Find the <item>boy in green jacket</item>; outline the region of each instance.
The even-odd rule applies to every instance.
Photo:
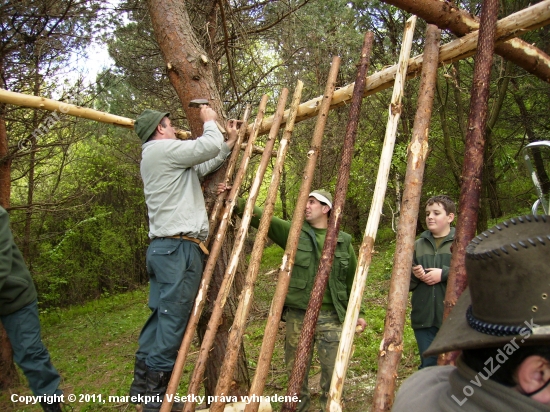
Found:
[[[441,326],[443,314],[443,302],[445,297],[448,274],[451,258],[451,245],[454,239],[455,229],[451,227],[456,211],[455,203],[447,196],[442,195],[431,197],[426,204],[426,222],[428,230],[422,233],[415,243],[412,273],[409,290],[412,291],[412,304],[411,323],[418,345],[421,362],[419,369],[437,364],[437,357],[422,358],[422,354],[430,345]]]
[[[0,320],[5,329],[13,350],[14,361],[23,371],[29,382],[29,386],[44,410],[48,412],[61,412],[60,404],[63,400],[63,393],[58,387],[61,377],[51,363],[49,354],[41,340],[36,290],[33,281],[24,261],[21,253],[15,243],[9,225],[9,216],[6,210],[0,207]]]

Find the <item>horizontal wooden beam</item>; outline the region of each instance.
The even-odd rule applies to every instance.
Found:
[[[495,44],[499,44],[546,25],[550,23],[550,0],[546,0],[501,19],[497,24]],[[479,31],[475,31],[440,47],[439,66],[473,56],[477,49]],[[393,84],[398,66],[394,65],[367,77],[364,97],[371,95],[388,88]],[[323,96],[319,96],[300,105],[296,122],[305,120],[317,116]],[[331,110],[350,103],[354,87],[354,82],[335,91],[331,103]],[[409,60],[407,77],[411,78],[420,75],[423,62],[423,54],[414,57]],[[265,134],[269,131],[274,118],[271,116],[263,119],[259,134]],[[288,109],[284,114],[283,123],[288,119]],[[249,130],[253,127],[249,125]]]
[[[64,114],[122,127],[133,130],[135,120],[132,119],[80,106],[65,102],[59,101],[38,96],[34,96],[0,89],[0,103],[10,104],[22,107],[35,108]],[[190,139],[192,134],[188,131],[182,130],[176,130],[177,137],[183,140]]]
[[[26,107],[55,111],[74,116],[132,129],[135,120],[38,96],[32,96],[0,89],[0,102]],[[497,23],[495,44],[500,44],[527,32],[537,29],[550,23],[550,0],[545,0],[504,18]],[[476,53],[479,31],[475,31],[440,47],[439,66],[473,56]],[[397,69],[397,64],[367,77],[364,97],[374,94],[390,87],[393,83]],[[317,116],[323,96],[320,96],[299,105],[296,123]],[[331,110],[350,103],[354,87],[354,82],[335,91],[331,104]],[[423,64],[423,55],[418,55],[409,60],[407,77],[411,78],[419,75]],[[273,115],[264,119],[259,131],[260,135],[268,133],[273,122]],[[190,132],[179,131],[179,138],[190,138]],[[289,111],[284,112],[283,125],[287,122]],[[252,125],[248,125],[248,133],[251,133]]]

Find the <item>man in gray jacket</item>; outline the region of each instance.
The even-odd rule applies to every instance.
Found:
[[[145,403],[144,412],[159,411],[201,279],[206,249],[203,242],[208,235],[208,218],[199,179],[218,168],[229,154],[237,138],[237,121],[229,121],[227,126],[228,138],[225,142],[216,124],[217,114],[209,107],[203,104],[200,108],[201,119],[204,123],[203,135],[195,140],[178,141],[168,113],[146,109],[135,121],[135,130],[142,141],[142,158],[140,167],[149,219],[149,235],[151,242],[147,251],[146,263],[150,281],[149,306],[152,312],[141,332],[135,361],[134,380],[130,389],[131,400],[136,404],[144,401],[139,396],[154,397],[153,401]]]

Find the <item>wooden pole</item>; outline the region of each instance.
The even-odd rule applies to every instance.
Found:
[[[328,223],[325,240],[322,251],[318,270],[315,278],[300,334],[288,388],[286,400],[283,404],[282,411],[296,411],[297,401],[307,371],[319,314],[334,259],[334,254],[338,238],[340,225],[347,192],[356,136],[360,114],[363,90],[365,85],[365,79],[369,64],[373,38],[373,32],[368,32],[365,36],[360,58],[356,82],[349,113],[349,117],[342,149],[341,160],[336,183],[334,203]]]
[[[550,23],[550,0],[545,0],[538,3],[500,20],[497,24],[495,43],[498,44],[536,29]],[[475,31],[440,47],[439,56],[439,65],[448,64],[474,55],[476,50],[479,31]],[[388,88],[393,84],[398,68],[397,64],[375,73],[367,78],[364,97],[371,95]],[[319,106],[323,96],[319,96],[300,105],[296,123],[316,116],[319,112]],[[334,94],[331,103],[330,109],[349,104],[353,91],[354,83],[339,88]],[[410,59],[408,63],[407,77],[412,78],[420,75],[424,58],[422,54]],[[268,132],[272,121],[272,117],[266,117],[259,134],[264,134]],[[285,123],[289,114],[285,112],[283,123]]]
[[[353,340],[355,333],[366,278],[359,280],[355,277],[348,304],[346,316],[342,329],[341,339],[336,359],[326,409],[332,411],[340,411],[341,396],[349,359],[351,355]],[[354,96],[362,97],[365,85],[364,77],[366,74],[367,68],[363,71],[358,72],[356,83],[358,91],[354,89]],[[368,49],[362,52],[362,60],[366,54],[370,55],[371,51],[373,35],[369,32],[365,38],[365,47],[368,41]],[[352,117],[350,107],[350,122]],[[354,103],[352,98],[352,108]]]
[[[311,189],[311,183],[314,173],[332,97],[334,92],[340,61],[339,56],[334,56],[325,91],[313,135],[306,165],[302,178],[302,182],[290,229],[286,247],[279,273],[275,294],[270,309],[256,371],[250,390],[250,396],[261,396],[264,388],[271,361],[280,319],[289,285],[299,238],[304,219],[306,203]],[[245,412],[258,412],[259,402],[252,402],[246,405]]]
[[[457,300],[467,286],[467,280],[465,266],[465,249],[476,233],[478,210],[480,205],[485,137],[484,133],[487,120],[487,106],[494,47],[498,7],[498,0],[484,0],[482,7],[480,26],[480,38],[478,52],[475,59],[474,73],[470,104],[470,109],[462,174],[462,181],[459,202],[458,218],[453,246],[451,261],[444,304],[444,321],[457,301]],[[459,352],[451,352],[440,356],[438,363],[443,364],[453,364]]]
[[[221,221],[212,246],[203,274],[200,287],[193,307],[176,361],[178,368],[175,366],[170,380],[167,389],[166,395],[170,395],[176,393],[181,375],[194,335],[196,329],[205,304],[209,285],[214,271],[229,224],[229,219],[232,213],[235,203],[235,198],[246,172],[249,162],[254,143],[258,134],[257,132],[263,118],[268,99],[268,95],[263,95],[255,122],[256,127],[252,131],[238,171],[237,171],[232,190],[227,198],[231,200],[226,202]],[[170,412],[174,400],[173,396],[165,396],[160,412]]]
[[[396,250],[393,261],[393,266],[385,325],[384,335],[379,353],[377,378],[373,403],[375,411],[389,411],[393,403],[397,371],[403,348],[403,335],[406,313],[417,223],[426,158],[428,150],[428,135],[437,78],[437,66],[439,46],[441,33],[437,26],[428,24],[425,51],[426,60],[422,71],[417,110],[410,143],[408,149],[408,161],[405,179],[400,221],[397,233]]]
[[[382,0],[386,3],[395,6],[424,20],[428,23],[436,25],[442,30],[447,30],[458,37],[460,37],[475,30],[479,30],[479,19],[465,10],[458,8],[459,2],[451,2],[435,0]],[[520,38],[516,38],[507,41],[495,47],[495,53],[500,55],[505,59],[515,64],[545,82],[550,82],[550,56],[533,44],[530,44]]]
[[[401,111],[401,102],[407,70],[408,57],[411,50],[416,17],[412,16],[406,23],[398,65],[399,70],[396,74],[395,85],[389,109],[389,115],[384,143],[381,155],[377,179],[367,225],[359,254],[358,268],[356,274],[357,282],[360,278],[364,282],[367,276],[372,256],[372,251],[377,230],[384,199],[395,140],[396,133]]]
[[[217,225],[225,198],[227,193],[224,191],[218,195],[212,209],[209,221],[209,233],[210,235],[205,243],[207,248],[209,246]],[[228,185],[233,175],[233,173],[241,150],[233,150],[230,157],[224,180],[224,181]],[[234,147],[240,148],[247,131],[247,127],[241,126],[238,132],[237,140]],[[242,118],[243,125],[248,124],[248,119],[251,109],[251,107],[248,103]]]
[[[218,328],[220,324],[226,300],[230,293],[233,283],[252,216],[254,205],[259,194],[264,175],[270,160],[272,151],[277,137],[288,94],[288,89],[284,88],[280,95],[272,127],[266,143],[266,149],[263,154],[250,190],[239,229],[237,231],[235,242],[216,300],[212,306],[212,310],[195,365],[191,380],[188,387],[188,395],[198,395],[206,366],[209,353],[214,343]],[[187,402],[183,412],[193,412],[196,406],[194,402]],[[228,201],[236,204],[238,191],[232,190]]]
[[[510,15],[497,22],[495,38],[495,45],[501,44],[509,40],[546,25],[550,23],[550,0],[545,0]],[[450,42],[440,47],[439,58],[439,65],[448,64],[474,55],[476,51],[479,31],[474,31],[460,38]],[[40,97],[11,92],[0,89],[0,103],[5,103],[54,111],[58,109],[60,104],[67,107],[66,103]],[[382,70],[367,77],[364,98],[392,86],[397,69],[397,65]],[[302,121],[317,116],[322,95],[303,103],[299,107],[296,122]],[[334,94],[330,109],[349,104],[353,93],[354,83],[338,88]],[[114,116],[106,113],[74,106],[75,110],[71,110],[69,114],[102,122],[103,115]],[[424,55],[414,56],[409,62],[407,76],[411,78],[420,75]],[[118,116],[114,117],[119,120],[104,122],[123,127],[132,128],[134,120]],[[259,131],[259,135],[268,134],[274,117],[265,118]],[[284,115],[282,125],[288,121],[288,110]],[[84,111],[89,112],[91,117],[77,114]],[[248,125],[249,133],[254,125]],[[98,118],[93,117],[94,112],[98,114]]]
[[[227,351],[221,369],[215,393],[218,398],[228,394],[242,341],[253,299],[254,287],[260,267],[267,236],[277,197],[280,179],[284,165],[284,161],[289,147],[289,143],[294,127],[294,121],[300,101],[304,82],[298,81],[291,104],[290,110],[291,114],[280,143],[276,161],[273,170],[264,210],[260,221],[247,272],[244,287],[242,291],[235,317],[228,340]],[[224,402],[214,402],[210,407],[210,412],[222,412],[224,408]]]
[[[135,120],[87,108],[64,102],[37,96],[32,96],[0,89],[0,102],[6,103],[23,107],[36,108],[88,119],[131,129],[133,129],[134,121]]]

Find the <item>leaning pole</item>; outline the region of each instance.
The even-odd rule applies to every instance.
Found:
[[[373,32],[368,32],[365,36],[361,52],[356,82],[349,112],[349,119],[343,144],[340,165],[336,183],[334,203],[328,224],[325,240],[322,251],[318,270],[315,278],[303,323],[295,355],[286,398],[281,411],[295,411],[297,404],[297,396],[300,392],[308,367],[310,354],[312,350],[314,336],[324,294],[326,289],[334,258],[334,253],[338,239],[340,225],[347,192],[356,136],[360,115],[361,106],[366,74],[369,66],[373,39]]]
[[[458,219],[457,223],[445,298],[444,305],[444,321],[449,314],[461,294],[467,286],[467,282],[465,266],[465,249],[476,233],[478,211],[480,205],[484,149],[485,145],[485,130],[487,119],[487,106],[494,47],[497,18],[499,4],[498,0],[485,0],[482,5],[478,51],[476,55],[470,104],[470,109],[462,174],[462,181],[459,202]],[[445,364],[453,364],[457,356],[458,352],[451,352],[440,356],[438,363]]]
[[[262,395],[266,380],[268,375],[285,299],[289,287],[291,274],[293,266],[304,217],[306,204],[311,188],[311,184],[321,146],[325,126],[335,88],[341,58],[334,56],[332,62],[324,94],[307,157],[307,162],[302,177],[302,181],[296,206],[294,212],[291,226],[278,276],[278,281],[270,309],[258,360],[257,367],[249,394],[256,399],[245,406],[245,412],[257,412],[259,405],[257,398]]]
[[[377,376],[373,401],[373,410],[380,411],[388,411],[393,403],[398,368],[403,349],[403,335],[406,313],[417,223],[425,166],[428,150],[428,140],[429,128],[437,79],[437,64],[441,31],[434,25],[428,25],[426,36],[425,57],[419,91],[418,104],[413,127],[411,141],[408,148],[408,156],[403,195],[392,271],[383,339],[380,347]]]

